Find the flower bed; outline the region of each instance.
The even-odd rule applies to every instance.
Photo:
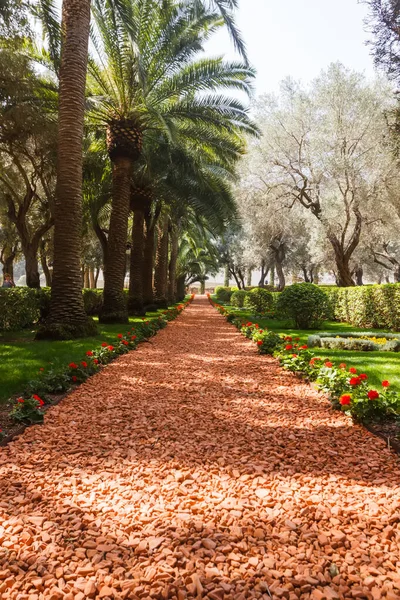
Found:
[[[345,363],[336,364],[330,360],[322,359],[314,354],[306,344],[301,344],[299,338],[283,335],[262,328],[256,323],[237,318],[224,307],[214,302],[209,295],[210,303],[223,315],[240,330],[242,334],[256,343],[260,354],[268,354],[276,356],[280,361],[283,368],[301,376],[311,382],[315,382],[322,391],[326,393],[333,407],[351,415],[354,420],[365,424],[397,421],[400,427],[400,393],[391,389],[389,381],[383,380],[379,389],[371,388],[368,383],[368,374],[359,372],[353,367],[347,368]]]
[[[84,358],[78,362],[72,362],[61,368],[47,370],[41,367],[38,377],[28,383],[17,398],[11,399],[12,408],[8,416],[11,423],[19,423],[24,426],[34,423],[40,423],[43,419],[44,413],[54,402],[57,397],[64,394],[74,387],[84,382],[101,368],[114,360],[119,356],[137,348],[138,344],[147,340],[152,337],[161,329],[165,328],[168,322],[176,318],[193,299],[193,294],[189,299],[176,306],[163,311],[157,319],[149,320],[144,317],[141,322],[132,327],[124,334],[120,333],[113,344],[103,342],[98,348],[86,351]],[[4,442],[8,441],[8,433],[0,429],[0,439]]]
[[[345,332],[333,333],[327,333],[323,332],[316,335],[309,336],[308,341],[308,347],[315,347],[361,351],[400,352],[400,334],[362,332],[360,333],[349,333]]]

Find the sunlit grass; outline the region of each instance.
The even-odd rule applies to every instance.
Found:
[[[106,325],[98,324],[98,335],[82,339],[63,341],[34,341],[35,329],[30,329],[8,332],[0,332],[0,403],[5,401],[11,396],[20,392],[24,385],[38,376],[41,368],[47,369],[60,367],[72,362],[76,362],[84,358],[86,351],[96,348],[103,342],[111,343],[115,341],[118,333],[126,333],[134,324],[142,321],[141,317],[135,318],[131,317],[129,325]],[[159,317],[159,312],[147,313],[146,318],[150,320]]]
[[[340,363],[344,362],[349,366],[357,368],[360,372],[364,372],[368,375],[369,381],[372,386],[379,386],[383,380],[389,380],[393,388],[400,390],[400,353],[389,352],[371,351],[366,352],[315,348],[315,354],[324,358],[329,358]],[[251,320],[259,324],[263,329],[267,328],[278,333],[284,333],[290,336],[296,337],[300,337],[301,344],[306,344],[309,335],[323,331],[328,332],[361,332],[366,331],[365,329],[354,327],[346,323],[328,322],[324,322],[319,330],[297,330],[292,328],[286,321],[270,319],[256,318],[252,317],[249,311],[241,310],[237,312],[238,316]],[[387,332],[394,333],[387,330],[381,330],[368,328],[368,331],[378,333]]]

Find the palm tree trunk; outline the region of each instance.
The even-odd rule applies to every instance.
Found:
[[[229,271],[229,265],[225,265],[224,274],[224,285],[225,287],[229,287],[230,274]]]
[[[177,300],[177,292],[176,273],[177,263],[179,248],[179,235],[178,230],[176,226],[172,226],[171,237],[171,253],[168,272],[168,299],[169,303],[174,304]]]
[[[126,270],[127,231],[130,206],[130,196],[132,161],[129,157],[116,157],[113,162],[113,180],[112,203],[104,277],[103,307],[98,320],[102,323],[128,323],[128,317],[127,304],[124,293],[124,285]]]
[[[167,290],[167,283],[168,279],[167,275],[168,267],[168,242],[169,234],[168,236],[169,219],[168,214],[164,213],[161,217],[158,226],[157,248],[156,253],[154,280],[154,292],[155,304],[160,307],[168,307]]]
[[[131,257],[130,260],[130,276],[129,287],[128,308],[129,314],[141,315],[145,314],[143,298],[143,282],[144,260],[144,247],[145,243],[144,228],[144,212],[142,208],[138,208],[134,210],[134,215],[132,231]]]
[[[54,262],[50,312],[47,321],[38,333],[36,338],[61,339],[87,336],[96,332],[96,324],[85,314],[81,284],[80,261],[82,218],[82,149],[85,103],[85,92],[90,22],[90,0],[64,0],[62,10],[62,40],[61,63],[59,73],[59,96],[57,180],[54,209]]]
[[[89,285],[91,289],[94,289],[96,287],[95,282],[95,280],[94,267],[90,267],[89,270]]]
[[[154,260],[155,238],[155,234],[156,218],[152,218],[150,213],[145,215],[146,227],[146,233],[144,251],[143,278],[143,298],[145,306],[150,306],[154,303],[153,284],[153,272]]]

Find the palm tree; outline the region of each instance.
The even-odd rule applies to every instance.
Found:
[[[80,264],[80,242],[82,222],[82,150],[85,104],[85,93],[90,21],[90,0],[63,0],[62,17],[61,61],[59,71],[59,102],[58,123],[57,176],[56,194],[54,210],[54,261],[50,312],[46,324],[38,333],[38,338],[67,338],[91,335],[96,329],[94,324],[86,315],[83,303]]]
[[[142,146],[155,135],[168,137],[171,144],[179,136],[193,137],[197,127],[210,132],[216,129],[229,133],[240,131],[255,131],[254,127],[248,117],[246,108],[237,100],[214,93],[216,89],[239,89],[249,94],[253,71],[240,63],[226,64],[220,59],[203,59],[193,63],[193,58],[208,37],[221,23],[218,15],[199,8],[183,7],[172,0],[167,0],[161,4],[143,0],[119,2],[124,12],[118,12],[111,0],[94,0],[94,13],[99,39],[93,38],[99,59],[89,62],[91,104],[90,115],[92,122],[107,128],[108,148],[113,167],[113,196],[105,274],[104,305],[101,321],[126,321],[127,313],[123,289],[126,266],[127,228],[131,197],[131,179],[134,164],[142,153]]]

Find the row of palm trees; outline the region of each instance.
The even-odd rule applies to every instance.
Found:
[[[247,63],[244,47],[232,17],[236,0],[92,0],[64,0],[60,28],[49,0],[43,0],[40,12],[48,39],[48,51],[41,53],[41,60],[58,77],[58,156],[56,197],[54,211],[54,260],[50,316],[38,336],[62,338],[87,335],[93,331],[93,324],[86,316],[82,302],[80,261],[82,210],[88,211],[104,252],[104,302],[100,318],[102,322],[127,322],[129,312],[139,314],[150,304],[164,305],[176,299],[189,272],[196,278],[201,276],[199,246],[203,246],[203,265],[213,254],[213,243],[199,243],[199,231],[205,239],[222,232],[236,212],[231,189],[237,161],[245,151],[244,134],[258,134],[248,115],[247,108],[232,91],[249,96],[254,73]],[[204,43],[225,23],[229,28],[244,61],[231,62],[203,56]],[[127,248],[131,245],[129,299],[127,305],[124,290]],[[111,207],[106,235],[101,225],[101,211],[109,201]]]

